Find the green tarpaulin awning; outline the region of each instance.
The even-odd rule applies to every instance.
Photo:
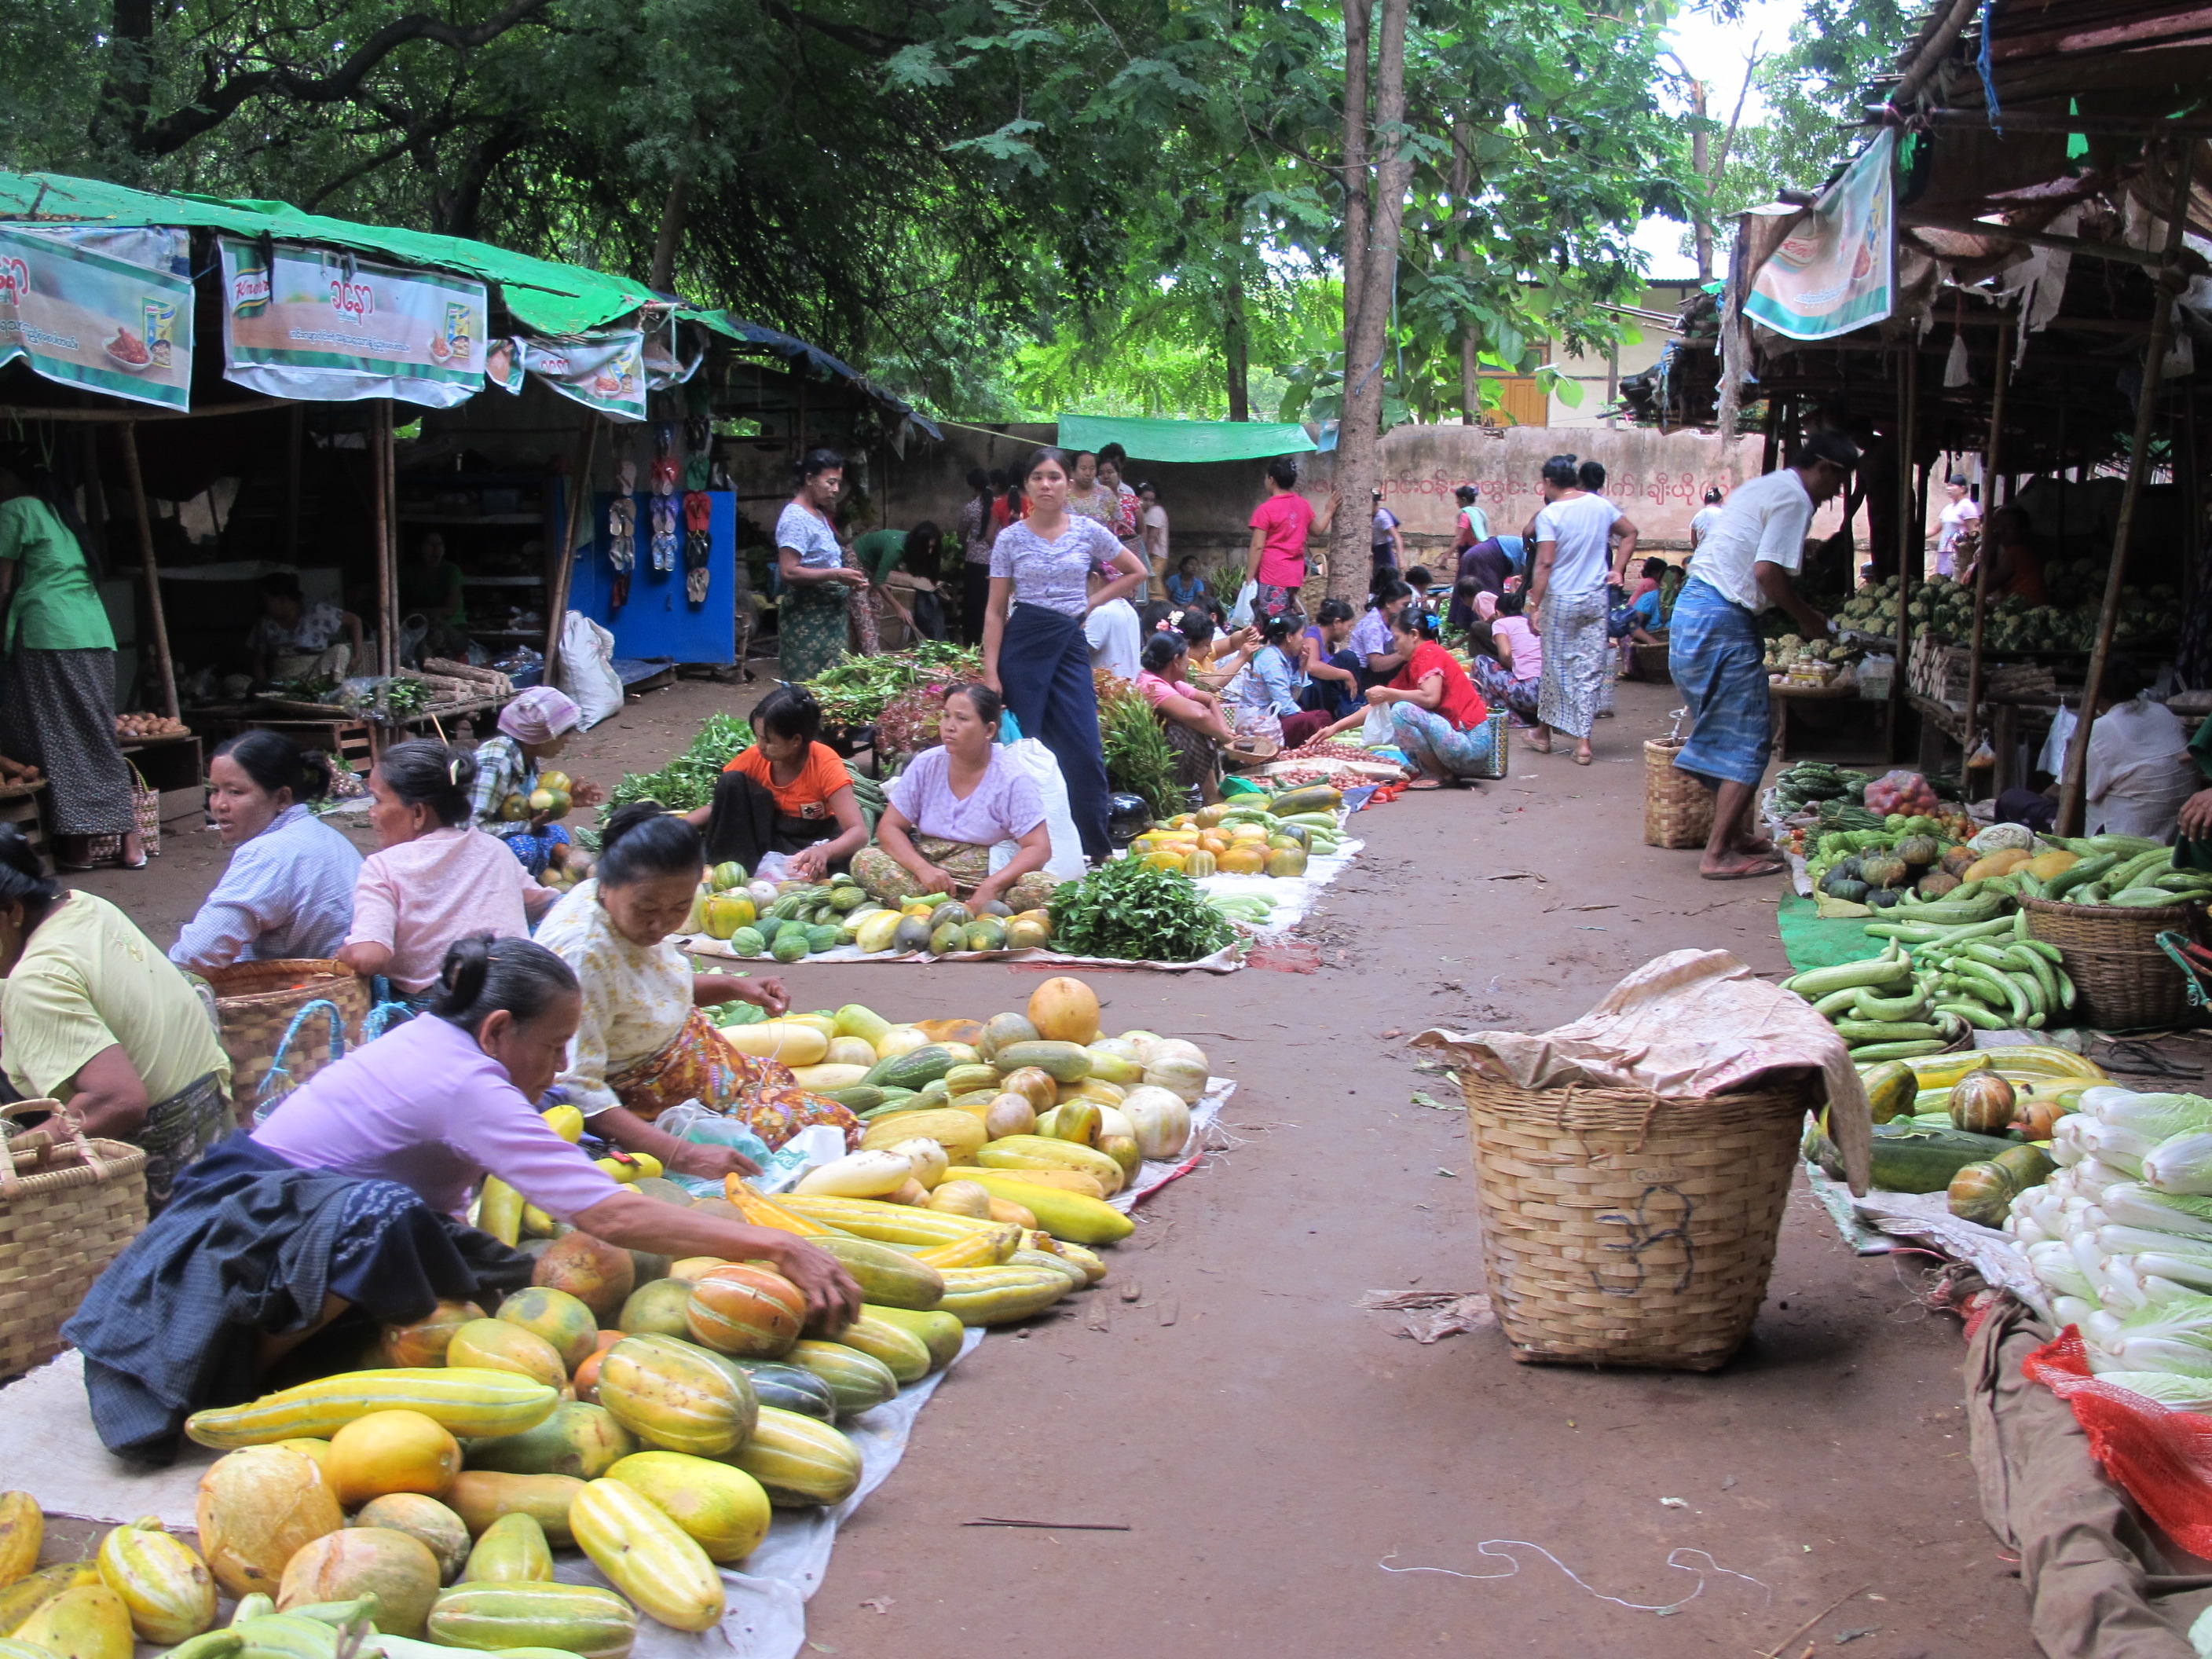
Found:
[[[538,334],[568,335],[595,329],[629,315],[656,298],[643,283],[577,266],[542,260],[481,242],[392,227],[375,226],[305,212],[287,204],[143,191],[100,180],[63,175],[0,173],[0,217],[28,215],[35,206],[40,222],[130,227],[165,226],[217,230],[234,235],[322,245],[465,275],[498,287],[500,299],[515,319]]]
[[[1181,463],[1215,462],[1266,459],[1282,454],[1316,450],[1317,445],[1301,424],[1092,416],[1063,413],[1057,421],[1060,447],[1095,452],[1109,443],[1119,443],[1133,459]]]

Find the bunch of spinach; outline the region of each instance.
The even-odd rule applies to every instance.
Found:
[[[729,760],[750,745],[754,738],[749,722],[720,713],[708,717],[688,749],[657,772],[625,775],[610,793],[606,811],[635,800],[652,799],[672,810],[684,811],[710,803],[718,776]]]
[[[1236,931],[1186,875],[1146,864],[1140,858],[1125,857],[1109,860],[1077,880],[1061,884],[1050,899],[1052,949],[1069,954],[1139,961],[1188,962],[1210,954],[1232,942]]]

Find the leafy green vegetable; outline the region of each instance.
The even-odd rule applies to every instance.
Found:
[[[1101,672],[1097,674],[1100,733],[1109,786],[1114,789],[1143,797],[1155,817],[1165,818],[1190,809],[1186,790],[1177,779],[1177,757],[1148,701],[1127,684]]]
[[[1107,861],[1076,881],[1060,884],[1049,902],[1053,948],[1070,954],[1142,961],[1186,962],[1206,956],[1232,942],[1236,930],[1186,875],[1152,866],[1139,859],[1125,857]]]
[[[635,800],[652,799],[673,811],[684,811],[710,803],[718,776],[727,762],[752,744],[752,732],[748,722],[724,714],[709,716],[686,751],[654,773],[626,775],[611,792],[606,811]]]
[[[825,725],[851,727],[872,722],[895,697],[916,685],[930,681],[945,683],[981,678],[981,653],[951,642],[924,640],[908,650],[848,659],[805,684],[817,699]]]

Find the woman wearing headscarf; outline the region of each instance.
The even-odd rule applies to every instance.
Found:
[[[557,758],[580,723],[580,710],[572,699],[554,688],[541,686],[524,690],[501,710],[498,719],[499,735],[480,743],[474,754],[476,774],[470,798],[474,826],[505,843],[533,877],[542,878],[549,866],[565,863],[572,838],[555,820],[559,812],[529,811],[528,798],[538,789],[544,763]],[[570,807],[590,807],[604,800],[604,791],[595,784],[572,781],[568,789]]]
[[[115,639],[96,586],[99,576],[70,495],[26,447],[0,450],[0,605],[5,605],[6,684],[0,698],[0,745],[12,758],[37,766],[47,777],[56,864],[63,871],[88,871],[93,836],[119,836],[118,866],[142,869],[148,860],[136,825],[131,778],[115,732]]]
[[[1037,738],[1054,753],[1067,787],[1071,811],[1087,857],[1098,861],[1110,856],[1107,786],[1096,691],[1084,625],[1092,608],[1125,597],[1148,579],[1143,565],[1097,520],[1072,515],[1066,501],[1072,471],[1065,452],[1048,447],[1031,454],[1023,480],[1031,502],[1029,518],[1002,531],[993,548],[991,590],[982,651],[984,684],[1004,697],[1026,736]],[[1087,583],[1093,565],[1111,568],[1112,578],[1092,588]]]
[[[0,1065],[20,1098],[58,1100],[87,1134],[126,1142],[145,1149],[148,1206],[160,1209],[178,1173],[201,1158],[234,1127],[228,1089],[232,1071],[207,1005],[184,976],[118,907],[92,894],[64,889],[44,874],[39,854],[12,825],[0,826],[0,1026],[6,1033]]]
[[[841,661],[845,654],[850,623],[846,588],[867,585],[866,573],[845,564],[847,556],[836,531],[833,513],[842,485],[842,457],[834,451],[820,447],[808,452],[797,465],[798,489],[780,515],[775,535],[782,585],[777,617],[782,678],[793,681],[809,680]]]

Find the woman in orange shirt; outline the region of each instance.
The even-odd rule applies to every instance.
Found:
[[[831,870],[842,871],[869,838],[844,763],[818,739],[822,715],[813,696],[800,686],[784,684],[769,695],[750,714],[756,742],[726,764],[710,805],[684,816],[702,831],[708,863],[734,860],[752,872],[769,851],[788,855],[787,874],[792,879],[818,879]]]

